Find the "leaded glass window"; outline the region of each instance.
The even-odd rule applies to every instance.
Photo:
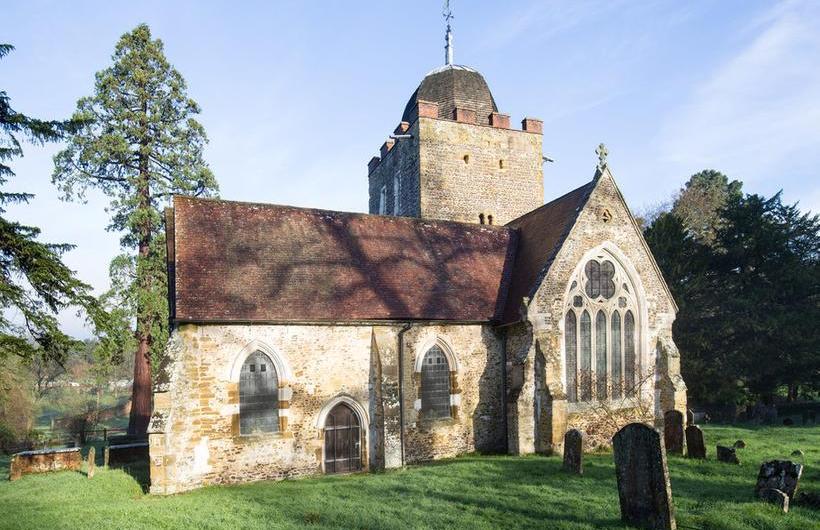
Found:
[[[636,367],[635,330],[635,323],[632,311],[627,311],[624,318],[624,353],[625,379],[624,377],[625,390],[628,396],[635,396],[636,375],[635,371]]]
[[[451,385],[449,364],[443,350],[436,344],[427,351],[423,359],[421,374],[421,413],[426,418],[446,418],[451,416],[450,401],[450,395]]]
[[[623,396],[621,391],[622,385],[621,377],[622,379],[622,359],[621,357],[622,353],[621,343],[622,339],[621,330],[621,320],[619,312],[616,309],[611,316],[611,374],[611,386],[612,384],[611,394],[613,399],[618,399]]]
[[[592,343],[591,320],[589,313],[585,310],[581,315],[580,324],[580,339],[581,345],[580,349],[581,353],[580,358],[580,399],[583,401],[589,401],[592,396],[592,382],[591,371],[592,367],[591,360]]]
[[[576,317],[573,310],[569,310],[566,315],[565,322],[566,361],[565,363],[566,369],[566,378],[567,384],[566,388],[567,398],[571,403],[577,400],[577,340]]]
[[[607,369],[607,318],[603,310],[599,310],[596,316],[595,332],[596,334],[596,364],[595,368],[596,390],[596,395],[598,399],[605,399],[607,396],[608,376]]]
[[[245,435],[259,433],[268,433],[277,432],[279,428],[278,407],[278,377],[272,361],[265,353],[258,351],[248,356],[241,369],[239,390],[240,400],[240,434]]]
[[[640,359],[637,320],[638,297],[634,284],[618,261],[609,254],[603,251],[584,262],[577,273],[570,281],[570,286],[565,303],[564,342],[566,392],[568,401],[616,400],[635,395]]]

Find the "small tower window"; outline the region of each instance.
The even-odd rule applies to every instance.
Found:
[[[470,158],[469,154],[465,154],[463,157],[463,160],[465,164],[468,164],[470,160]]]
[[[504,160],[502,159],[500,159],[498,165],[499,163],[499,169],[504,169],[505,165]]]
[[[393,214],[398,216],[400,213],[400,203],[401,185],[400,174],[396,173],[393,178],[393,191],[394,195]]]
[[[485,217],[483,213],[481,213],[480,212],[479,217],[480,224],[484,225],[485,223]]]
[[[493,216],[494,215],[490,214],[487,216],[487,220],[489,225],[493,225]]]
[[[382,186],[380,191],[379,200],[379,207],[378,212],[380,216],[386,214],[387,190],[386,186]]]

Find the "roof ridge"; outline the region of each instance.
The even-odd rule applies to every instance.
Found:
[[[384,218],[410,224],[418,224],[431,223],[439,225],[455,225],[467,228],[482,229],[501,232],[513,229],[506,225],[492,225],[450,220],[422,218],[403,216],[373,214],[360,212],[353,212],[312,207],[308,207],[251,201],[233,200],[211,197],[199,197],[184,195],[173,195],[174,202],[178,199],[208,203],[222,203],[252,206],[274,209],[283,209],[307,212],[319,215],[329,214],[348,217],[369,218]]]

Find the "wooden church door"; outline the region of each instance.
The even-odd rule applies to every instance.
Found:
[[[341,403],[334,407],[328,415],[324,427],[325,449],[325,473],[341,473],[358,471],[362,469],[361,454],[361,430],[360,421],[356,413],[347,404]]]

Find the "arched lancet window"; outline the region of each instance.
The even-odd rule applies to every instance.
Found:
[[[572,279],[565,305],[564,336],[564,346],[567,392],[567,398],[570,402],[614,399],[635,395],[640,361],[637,318],[638,312],[637,293],[629,277],[617,261],[603,251],[599,255],[587,260]]]
[[[622,396],[622,384],[621,380],[622,376],[622,368],[621,327],[621,320],[619,310],[615,310],[612,314],[611,319],[611,356],[612,362],[611,371],[612,399],[620,399]]]
[[[449,363],[444,352],[438,345],[434,345],[425,354],[421,369],[421,413],[426,418],[451,418],[450,398],[451,384]]]
[[[624,360],[626,369],[625,372],[625,392],[630,396],[636,395],[636,359],[635,336],[635,322],[632,311],[627,311],[624,320]]]
[[[608,378],[607,365],[607,319],[603,310],[599,310],[596,316],[596,376],[596,395],[598,399],[606,399],[607,395]]]
[[[239,389],[240,401],[240,434],[245,435],[259,433],[270,433],[279,431],[278,396],[278,377],[272,360],[264,353],[260,351],[256,351],[247,357],[241,369]]]
[[[591,319],[588,311],[585,310],[581,315],[580,324],[581,355],[580,370],[580,387],[581,385],[580,398],[583,401],[590,401],[592,394],[591,363],[592,340],[591,327]]]
[[[571,402],[577,401],[577,336],[576,317],[574,312],[571,308],[566,314],[565,323],[566,351],[566,370],[567,392],[567,399]]]

